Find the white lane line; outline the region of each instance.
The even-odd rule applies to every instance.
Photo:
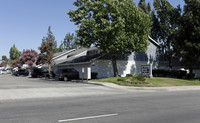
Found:
[[[114,114],[108,114],[104,115],[92,116],[87,117],[75,118],[62,120],[58,120],[58,122],[64,122],[75,121],[80,120],[91,119],[105,117],[115,116],[119,115],[116,113]]]

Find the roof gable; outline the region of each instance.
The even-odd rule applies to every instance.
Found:
[[[70,53],[75,51],[75,49],[70,49],[72,50],[69,50],[62,52],[55,53],[53,56],[53,60],[54,60],[63,56],[67,54],[71,54]]]

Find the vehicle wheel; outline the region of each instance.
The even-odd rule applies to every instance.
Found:
[[[68,78],[66,77],[64,77],[64,81],[68,81]]]

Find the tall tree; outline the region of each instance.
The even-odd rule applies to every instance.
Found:
[[[47,36],[45,37],[43,37],[41,45],[38,49],[39,49],[41,53],[40,52],[39,57],[37,63],[38,64],[48,63],[49,71],[50,74],[52,63],[52,61],[51,61],[53,57],[53,54],[57,52],[57,43],[55,39],[55,37],[52,32],[51,29],[51,28],[49,25]]]
[[[193,68],[196,67],[200,68],[200,1],[198,0],[185,0],[186,5],[184,7],[184,11],[182,16],[179,20],[179,32],[178,30],[176,41],[177,39],[176,46],[176,53],[180,58],[181,56],[182,60],[183,64],[187,66],[190,70],[190,74],[191,73],[193,72]]]
[[[160,23],[157,17],[155,10],[152,10],[151,13],[150,17],[151,15],[151,19],[153,23],[151,26],[151,36],[154,40],[158,41],[159,37],[160,25]]]
[[[171,62],[172,58],[173,51],[173,47],[175,40],[175,36],[174,34],[178,27],[177,21],[180,16],[180,8],[175,8],[166,0],[154,0],[154,3],[153,3],[156,13],[157,14],[153,13],[152,12],[152,16],[151,14],[154,23],[152,27],[152,33],[153,37],[156,36],[154,37],[158,36],[157,38],[162,48],[161,50],[162,52],[166,57],[169,62],[170,69],[172,66]]]
[[[19,58],[19,57],[21,54],[19,50],[17,49],[15,45],[13,45],[10,49],[9,55],[10,53],[10,58],[11,60],[15,60],[15,59]]]
[[[146,14],[150,15],[151,13],[151,6],[149,1],[146,5],[146,3],[145,0],[140,0],[138,4],[138,7],[142,9]]]
[[[57,41],[55,40],[55,36],[54,36],[52,31],[51,30],[51,26],[49,26],[48,29],[47,37],[43,37],[43,40],[46,41],[52,42],[53,46],[52,47],[53,53],[56,53],[57,51]]]
[[[8,60],[7,56],[3,55],[2,58],[2,60],[6,61],[7,63],[8,61]]]
[[[117,65],[116,61],[120,54],[125,54],[130,53],[134,51],[142,52],[146,51],[148,44],[148,36],[150,33],[150,26],[151,24],[150,17],[141,10],[137,8],[132,0],[100,0],[102,1],[96,0],[77,0],[73,3],[77,8],[77,10],[71,10],[68,14],[70,15],[71,21],[75,22],[75,23],[79,28],[77,31],[77,35],[80,41],[81,45],[89,47],[92,45],[98,47],[103,54],[109,54],[112,60],[113,70],[114,76],[118,76],[118,72]]]
[[[50,74],[52,63],[52,61],[51,61],[53,57],[53,42],[46,40],[48,41],[45,41],[43,40],[41,45],[38,49],[40,50],[41,54],[39,54],[39,60],[38,58],[39,61],[37,62],[41,64],[42,63],[48,63],[49,71]]]
[[[7,56],[3,55],[2,58],[3,61],[0,65],[0,67],[6,66],[8,64],[8,60]]]
[[[60,46],[62,50],[63,51],[72,49],[76,49],[80,48],[80,45],[78,44],[78,40],[77,36],[73,33],[72,34],[68,33],[67,33],[65,37],[63,43],[62,41]]]

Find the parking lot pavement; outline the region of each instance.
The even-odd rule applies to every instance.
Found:
[[[64,82],[66,81],[49,80],[47,80],[43,78],[33,78],[21,76],[15,76],[11,75],[7,74],[9,75],[0,75],[0,89],[20,89],[37,88],[41,88],[58,87],[83,87],[88,86],[86,87],[93,86],[95,85],[89,84],[91,85],[80,82],[72,81]]]
[[[10,75],[0,75],[0,101],[14,100],[19,99],[25,99],[44,98],[67,97],[91,96],[115,94],[120,93],[121,93],[121,91],[103,86],[99,85],[82,83],[80,82],[72,82],[58,81],[54,80],[52,81],[46,80],[42,78],[30,78],[21,76],[19,77],[14,76]]]

